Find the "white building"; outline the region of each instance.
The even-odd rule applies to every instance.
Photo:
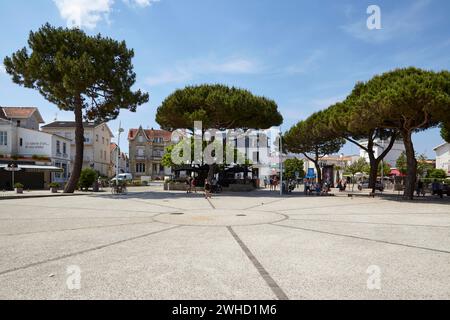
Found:
[[[8,120],[14,123],[18,127],[26,128],[38,131],[39,129],[39,124],[45,123],[43,119],[37,108],[33,107],[0,107],[0,119]]]
[[[119,153],[119,149],[116,143],[111,143],[110,149],[111,155],[111,165],[109,175],[109,177],[114,177],[117,173],[117,169],[119,169],[119,174],[124,173],[130,173],[129,160],[129,159],[126,153],[120,152],[120,156],[118,153]],[[117,160],[119,160],[119,164],[117,168]]]
[[[450,176],[450,143],[444,143],[433,149],[436,153],[436,169],[444,169],[447,174],[447,176]]]
[[[111,140],[114,136],[106,123],[98,124],[90,122],[84,122],[84,136],[85,140],[84,147],[83,168],[91,168],[99,172],[103,176],[108,176],[110,172],[111,160],[111,154],[110,150]],[[71,121],[57,121],[41,127],[43,131],[49,133],[61,136],[71,140],[70,148],[71,150],[71,163],[73,164],[76,149],[75,142],[75,122]]]
[[[11,173],[4,170],[9,164],[17,164],[22,170],[16,173],[16,177],[15,182],[20,182],[28,189],[42,189],[47,188],[50,182],[55,182],[62,183],[66,182],[69,176],[70,158],[70,140],[64,137],[46,133],[22,127],[17,127],[18,123],[13,120],[0,119],[0,188],[5,189],[10,189],[13,183],[10,177]],[[27,123],[26,119],[20,124]]]
[[[384,159],[384,162],[395,168],[396,166],[396,161],[405,150],[405,148],[402,140],[396,140],[392,148],[389,152]],[[384,151],[389,145],[389,141],[379,139],[375,139],[373,148],[375,157],[378,158]],[[360,157],[365,158],[368,163],[370,162],[368,154],[364,149],[360,149]],[[368,143],[366,139],[358,142],[366,148]]]

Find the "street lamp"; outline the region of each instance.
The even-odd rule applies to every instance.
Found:
[[[12,188],[14,188],[15,181],[14,180],[14,176],[15,172],[21,171],[21,169],[15,164],[11,164],[9,165],[4,169],[7,171],[11,172],[12,174]]]
[[[282,153],[283,149],[282,136],[282,131],[280,126],[279,135],[279,146],[280,164],[280,196],[284,195],[283,194],[283,157]]]
[[[123,134],[124,130],[121,126],[121,122],[119,123],[118,136],[117,152],[116,165],[116,179],[118,179],[119,173],[119,167],[120,149],[120,137],[122,132]]]

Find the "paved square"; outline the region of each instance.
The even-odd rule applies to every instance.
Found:
[[[165,193],[156,188],[135,190],[126,196],[113,196],[108,194],[32,199],[0,200],[0,299],[416,299],[450,299],[450,203],[406,202],[364,198],[287,196],[282,198],[273,193],[263,191],[246,194],[222,194],[207,202],[200,194],[188,196],[184,193]],[[68,290],[68,266],[78,266],[81,271],[80,290]]]

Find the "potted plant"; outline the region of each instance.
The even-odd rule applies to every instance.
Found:
[[[14,186],[15,190],[17,194],[23,194],[23,191],[24,185],[20,183],[16,183]]]
[[[51,192],[52,193],[58,193],[58,189],[60,188],[60,184],[55,182],[49,184]]]

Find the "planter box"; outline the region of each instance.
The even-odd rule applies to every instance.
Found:
[[[187,185],[184,183],[176,183],[170,182],[172,183],[164,183],[164,190],[167,191],[186,191],[187,189]]]
[[[15,190],[17,194],[23,194],[23,188],[16,188]]]
[[[58,193],[58,188],[53,187],[51,188],[50,189],[51,193]]]

